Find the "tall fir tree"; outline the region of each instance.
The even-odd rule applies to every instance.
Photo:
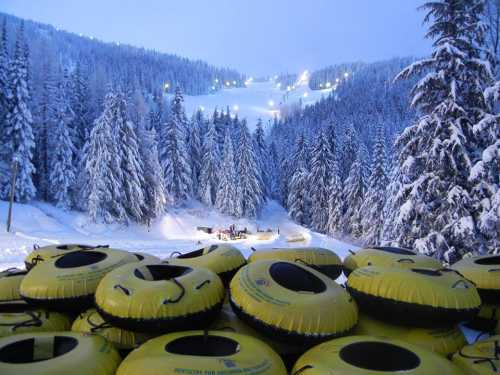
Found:
[[[195,197],[199,198],[199,187],[201,171],[202,167],[203,149],[202,141],[204,120],[203,113],[201,110],[197,110],[193,115],[190,126],[190,134],[188,146],[189,152],[193,186],[193,192]]]
[[[276,144],[274,141],[271,141],[269,148],[269,152],[268,156],[269,160],[269,192],[271,199],[279,201],[282,199],[280,185],[281,174],[280,171],[280,160]]]
[[[328,228],[329,198],[333,157],[327,137],[324,131],[322,130],[315,141],[311,151],[311,168],[309,178],[309,191],[311,198],[311,224],[312,228],[322,233],[326,233]]]
[[[310,171],[309,158],[309,150],[304,136],[302,135],[298,137],[294,152],[291,159],[291,163],[294,168],[294,172],[291,176],[288,189],[287,207],[291,218],[301,225],[308,225],[310,222],[310,206],[309,175]]]
[[[243,217],[254,218],[259,215],[264,199],[264,194],[261,188],[261,180],[260,171],[254,150],[251,136],[245,122],[241,122],[240,137],[238,151],[238,163],[237,170],[239,178],[238,183],[238,192],[241,204],[238,210],[238,215]]]
[[[364,201],[361,207],[362,218],[361,222],[362,226],[364,242],[368,245],[380,245],[382,238],[382,233],[384,217],[383,214],[383,209],[386,199],[386,192],[388,181],[386,169],[385,139],[382,126],[378,126],[375,143],[373,147],[373,158],[370,177],[369,176],[368,185]]]
[[[90,102],[90,93],[88,79],[81,62],[79,60],[71,77],[70,105],[74,113],[74,117],[71,125],[74,130],[74,145],[76,151],[80,151],[90,135],[91,128],[92,126]]]
[[[6,16],[3,17],[2,28],[0,38],[0,144],[4,142],[2,134],[4,126],[5,118],[10,107],[10,96],[11,98],[10,89],[9,78],[8,71],[9,73],[10,62],[8,50],[7,30],[6,23]]]
[[[49,189],[52,199],[58,207],[67,210],[72,207],[72,203],[71,190],[75,181],[75,174],[73,160],[73,156],[74,148],[68,125],[72,119],[70,115],[71,111],[67,111],[67,100],[66,91],[61,80],[58,84],[54,94],[54,121],[53,130],[50,135],[54,146],[50,154],[49,165]]]
[[[401,245],[415,248],[419,251],[452,262],[460,258],[464,253],[476,250],[481,245],[473,195],[468,180],[475,157],[473,127],[486,106],[483,91],[491,76],[490,65],[483,59],[482,50],[484,31],[481,19],[484,4],[482,0],[459,1],[455,0],[441,0],[427,3],[421,7],[427,11],[425,20],[431,23],[426,37],[434,40],[434,51],[430,57],[412,64],[401,72],[395,79],[404,79],[427,72],[413,89],[412,106],[419,110],[420,117],[417,123],[405,129],[397,141],[401,187],[397,194],[398,200],[397,205],[399,213],[396,225],[397,240]]]
[[[260,118],[257,123],[256,128],[253,135],[254,146],[256,158],[259,166],[261,179],[261,188],[265,196],[269,196],[269,158],[268,149],[265,138],[262,121]]]
[[[341,235],[343,231],[343,222],[344,204],[345,206],[343,191],[343,185],[340,173],[340,170],[337,153],[332,152],[332,167],[330,173],[330,184],[328,204],[328,217],[327,232],[332,235],[335,236]],[[334,150],[338,150],[336,137],[336,133],[329,133],[330,139],[330,146],[334,146]]]
[[[182,94],[178,88],[171,103],[170,115],[166,124],[164,125],[160,139],[160,159],[162,166],[165,179],[165,188],[171,204],[176,205],[180,204],[187,200],[191,196],[192,180],[191,171],[188,158],[188,151],[186,143],[187,136],[186,123],[186,116],[184,111]]]
[[[203,142],[203,155],[201,167],[199,189],[199,193],[201,201],[210,207],[215,204],[218,182],[219,159],[218,152],[217,136],[214,122],[210,121],[208,125],[208,129]]]
[[[238,215],[239,211],[238,203],[239,203],[236,174],[236,168],[234,160],[233,143],[231,136],[231,131],[227,127],[223,150],[222,161],[219,176],[219,185],[217,189],[215,207],[221,212],[233,216]]]
[[[35,169],[32,161],[33,157],[33,152],[35,145],[32,127],[32,114],[28,104],[30,101],[30,95],[28,81],[28,74],[27,47],[24,40],[24,23],[22,23],[18,32],[14,59],[11,64],[9,73],[11,103],[5,121],[5,126],[3,135],[5,142],[2,146],[2,155],[6,155],[6,161],[8,165],[17,164],[17,173],[15,197],[16,201],[22,202],[26,202],[35,197],[36,189],[33,183],[33,176]],[[7,196],[10,187],[3,185],[3,197]]]

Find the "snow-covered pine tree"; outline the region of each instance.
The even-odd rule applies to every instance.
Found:
[[[343,192],[343,184],[340,175],[340,169],[338,159],[338,153],[332,153],[332,165],[330,173],[330,186],[328,204],[328,217],[327,232],[334,236],[338,236],[342,234],[343,230],[343,216],[345,204]],[[333,144],[334,150],[338,150],[336,136],[335,132],[329,132],[330,139],[329,139],[331,147]]]
[[[74,146],[76,151],[80,151],[87,140],[90,134],[92,123],[90,115],[90,93],[88,81],[88,78],[82,66],[82,63],[78,61],[71,77],[71,89],[70,104],[74,114],[72,124],[75,134]]]
[[[95,222],[101,219],[106,223],[111,223],[116,222],[123,223],[127,223],[127,215],[125,207],[123,205],[123,194],[122,189],[123,176],[121,168],[121,160],[117,157],[119,154],[115,136],[113,129],[113,123],[115,116],[116,95],[113,93],[108,93],[105,98],[103,114],[96,119],[88,141],[84,148],[86,152],[83,159],[84,173],[84,183],[82,195],[87,203],[86,208],[91,219]]]
[[[70,192],[75,181],[75,176],[73,158],[74,146],[69,132],[68,125],[72,118],[68,116],[66,91],[63,82],[59,81],[54,97],[54,124],[51,130],[51,144],[53,145],[49,161],[49,188],[51,199],[55,202],[57,207],[68,210],[72,207],[72,200]]]
[[[291,165],[294,169],[289,182],[288,189],[287,205],[290,217],[298,223],[302,225],[308,225],[310,222],[310,207],[309,174],[310,170],[309,161],[309,149],[305,139],[304,135],[300,135],[297,140],[294,152],[291,158]]]
[[[222,161],[219,177],[219,185],[217,190],[215,206],[221,212],[228,215],[236,216],[239,212],[238,206],[239,200],[236,177],[236,168],[234,160],[233,143],[230,133],[230,129],[227,127],[223,150]]]
[[[162,130],[159,147],[160,155],[160,161],[162,165],[165,181],[165,186],[167,194],[173,205],[181,204],[191,196],[192,180],[191,171],[188,158],[188,151],[186,143],[187,130],[186,129],[186,116],[184,110],[182,93],[177,88],[175,95],[171,103],[170,115]]]
[[[269,158],[268,149],[265,138],[262,121],[260,118],[257,123],[256,128],[253,135],[254,148],[257,161],[259,166],[261,179],[261,188],[265,196],[269,196],[269,167]]]
[[[199,184],[201,171],[202,167],[203,149],[202,141],[204,120],[203,113],[201,110],[197,110],[193,115],[190,126],[190,133],[188,146],[189,150],[191,172],[192,176],[193,188],[193,193],[195,197],[199,197]]]
[[[469,178],[474,157],[472,128],[478,119],[478,115],[485,107],[483,91],[491,74],[489,64],[482,59],[483,29],[482,15],[484,4],[482,0],[457,1],[453,0],[441,0],[424,4],[422,8],[428,11],[425,20],[431,23],[426,37],[435,39],[432,57],[417,62],[404,69],[395,79],[405,79],[426,72],[428,73],[414,86],[412,105],[420,111],[421,116],[416,124],[405,129],[397,141],[401,187],[397,194],[399,215],[396,224],[397,240],[401,245],[415,248],[419,251],[452,262],[460,258],[464,253],[477,250],[480,246],[480,238],[475,217],[474,198],[471,194]]]
[[[263,193],[260,182],[261,178],[259,174],[259,169],[254,150],[251,136],[245,122],[241,122],[239,146],[237,151],[238,155],[237,159],[238,161],[237,171],[238,175],[238,192],[241,205],[238,210],[238,215],[243,217],[254,218],[259,214],[264,200]]]
[[[145,206],[143,210],[144,221],[149,223],[164,213],[166,202],[164,180],[163,171],[159,162],[157,136],[153,123],[150,118],[150,125],[148,129],[145,123],[141,122],[138,127],[138,135],[140,146],[140,152],[143,163],[144,177],[144,196]]]
[[[116,141],[116,149],[117,153],[115,157],[119,160],[121,172],[122,205],[125,209],[127,216],[135,222],[144,222],[143,217],[143,211],[146,203],[143,188],[145,186],[144,175],[144,169],[139,150],[139,144],[134,125],[128,118],[127,106],[123,92],[117,92],[114,97],[112,108],[112,126],[113,136]]]
[[[30,101],[30,94],[27,79],[28,72],[27,49],[24,40],[24,23],[22,23],[18,32],[14,58],[10,67],[9,73],[11,103],[5,121],[5,125],[3,135],[5,142],[2,146],[3,150],[0,154],[6,155],[6,161],[7,165],[17,164],[17,173],[15,199],[20,202],[25,202],[30,200],[35,197],[36,191],[32,178],[35,171],[32,161],[33,157],[33,150],[35,146],[32,128],[32,115],[28,105]],[[2,196],[7,197],[9,190],[9,186],[4,185],[2,189]]]
[[[209,121],[207,132],[205,135],[202,148],[203,152],[201,167],[199,187],[199,194],[201,201],[210,207],[215,204],[218,182],[219,160],[217,138],[214,121]]]
[[[343,217],[344,232],[354,238],[361,238],[363,233],[361,221],[362,217],[361,207],[365,197],[366,185],[363,172],[364,168],[363,152],[360,145],[356,153],[356,157],[352,165],[348,176],[344,184],[343,198],[345,202],[345,206],[346,208]]]
[[[349,174],[351,167],[352,163],[353,163],[359,148],[359,143],[358,136],[355,129],[353,125],[349,123],[346,125],[345,130],[342,141],[342,146],[340,150],[338,150],[339,160],[339,165],[341,176],[342,181],[346,180]]]
[[[383,214],[383,209],[386,199],[386,192],[388,181],[386,170],[385,139],[382,126],[378,125],[377,129],[375,143],[373,147],[373,153],[371,171],[368,181],[368,185],[364,200],[361,209],[363,237],[364,243],[368,245],[379,245],[382,239],[381,235],[382,233],[384,217]]]
[[[269,148],[269,155],[268,153],[269,161],[269,191],[271,199],[279,201],[283,198],[281,196],[280,183],[281,176],[280,171],[280,161],[275,141],[271,141]]]
[[[312,228],[319,232],[326,233],[328,228],[329,198],[331,179],[331,173],[333,161],[333,156],[330,150],[329,142],[324,131],[321,131],[314,143],[311,152],[311,162],[309,178],[309,186],[308,191],[311,197],[311,224]]]
[[[8,75],[10,63],[9,59],[7,35],[6,20],[5,15],[2,23],[2,27],[0,39],[0,143],[2,143],[2,134],[4,126],[5,117],[10,106],[10,90],[9,77]]]

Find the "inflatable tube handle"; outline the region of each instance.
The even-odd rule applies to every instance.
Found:
[[[490,364],[494,372],[495,372],[499,371],[495,363],[495,360],[498,360],[500,352],[500,347],[499,342],[500,341],[496,340],[494,341],[495,349],[494,354],[494,358],[488,357],[477,356],[473,356],[467,355],[463,353],[463,349],[461,349],[458,353],[461,357],[474,360],[474,363],[480,364],[486,362]]]
[[[131,294],[129,289],[125,287],[121,286],[123,285],[115,284],[117,285],[114,285],[113,289],[118,289],[122,291],[125,295],[130,296],[130,294]]]
[[[42,326],[42,322],[40,318],[42,314],[40,312],[26,311],[25,314],[26,314],[31,318],[22,322],[11,324],[4,323],[0,323],[0,326],[12,326],[12,330],[13,332],[17,330],[18,328],[29,327],[38,327]]]
[[[174,278],[170,280],[175,283],[181,290],[181,292],[179,296],[174,299],[165,299],[163,302],[164,305],[169,304],[177,303],[184,297],[185,293],[186,292],[184,287],[178,280]]]
[[[33,250],[37,250],[41,247],[39,245],[35,243],[34,245],[33,243]]]
[[[311,365],[305,365],[292,374],[293,375],[297,375],[302,373],[307,370],[315,368]]]
[[[412,259],[408,258],[402,258],[397,261],[399,263],[404,263],[402,262],[406,263],[406,262],[410,263],[414,263],[416,262]]]
[[[204,286],[208,284],[210,284],[211,280],[208,279],[204,281],[194,288],[197,290],[201,289]]]
[[[255,252],[258,250],[253,247],[249,248],[253,251],[251,252]]]
[[[178,251],[175,251],[171,253],[169,257],[172,258],[174,258],[175,255],[182,255],[182,253]]]
[[[350,249],[347,251],[353,255],[357,254],[352,250]]]

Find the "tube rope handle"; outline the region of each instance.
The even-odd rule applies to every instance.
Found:
[[[165,299],[163,302],[164,305],[168,304],[172,304],[177,303],[183,298],[186,292],[184,287],[177,279],[173,278],[170,280],[175,283],[181,290],[181,292],[179,296],[174,299]]]
[[[211,280],[208,279],[204,281],[195,287],[196,290],[198,290],[202,288],[204,286],[211,283]]]
[[[310,264],[299,258],[296,258],[294,261],[294,262],[301,263],[304,265],[314,268],[313,265]]]
[[[299,369],[295,372],[294,371],[293,375],[297,375],[302,373],[307,370],[315,368],[311,365],[305,365]]]
[[[406,262],[410,263],[414,263],[416,262],[412,259],[408,258],[402,258],[400,259],[396,262],[401,263]]]
[[[498,372],[498,369],[494,361],[498,361],[499,360],[500,348],[499,341],[495,339],[494,344],[494,358],[488,357],[474,356],[470,356],[463,353],[463,349],[459,350],[459,355],[467,359],[473,359],[475,364],[478,364],[486,362],[490,364],[494,372]]]
[[[350,255],[355,255],[356,254],[353,250],[349,249],[348,248],[348,252],[352,254]]]
[[[17,323],[0,323],[0,326],[7,327],[11,326],[13,332],[17,330],[18,328],[29,327],[38,327],[42,326],[43,322],[40,318],[42,314],[41,312],[31,311],[26,311],[25,314],[27,314],[30,318],[30,319]]]
[[[477,286],[475,282],[465,277],[462,273],[457,270],[450,268],[441,268],[436,271],[443,272],[453,272],[455,273],[464,279],[468,281],[475,286]]]
[[[112,328],[112,326],[107,322],[103,320],[103,323],[97,324],[91,321],[91,319],[90,319],[92,314],[89,314],[87,317],[87,321],[90,326],[93,327],[89,330],[93,333],[94,333],[99,330],[103,329]]]
[[[119,284],[115,284],[117,285],[114,285],[113,289],[118,289],[122,291],[122,292],[128,296],[130,296],[131,293],[129,289]]]
[[[40,246],[39,245],[35,243],[34,245],[33,243],[33,250],[36,250],[40,248]]]
[[[175,258],[173,257],[177,254],[178,255],[182,255],[182,253],[178,251],[175,251],[170,254],[170,258]]]

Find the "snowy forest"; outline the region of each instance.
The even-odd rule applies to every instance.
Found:
[[[332,66],[311,73],[310,89],[323,89],[327,83],[334,86],[329,96],[310,106],[295,106],[282,111],[268,127],[264,121],[250,125],[227,107],[206,115],[202,110],[186,114],[183,97],[219,91],[225,84],[243,88],[246,76],[235,71],[132,47],[108,44],[0,13],[0,199],[9,199],[12,173],[16,173],[15,201],[26,202],[36,199],[51,202],[61,208],[83,210],[96,222],[149,224],[172,207],[179,207],[193,198],[232,217],[258,217],[266,200],[277,200],[297,223],[323,233],[369,245],[380,244],[406,246],[452,263],[471,251],[500,253],[500,128],[498,111],[500,95],[499,39],[499,1],[472,0],[468,1],[430,3],[424,6],[427,36],[434,43],[431,56],[398,58],[374,63],[357,62]],[[282,74],[278,78],[284,90],[298,78],[296,74]]]

